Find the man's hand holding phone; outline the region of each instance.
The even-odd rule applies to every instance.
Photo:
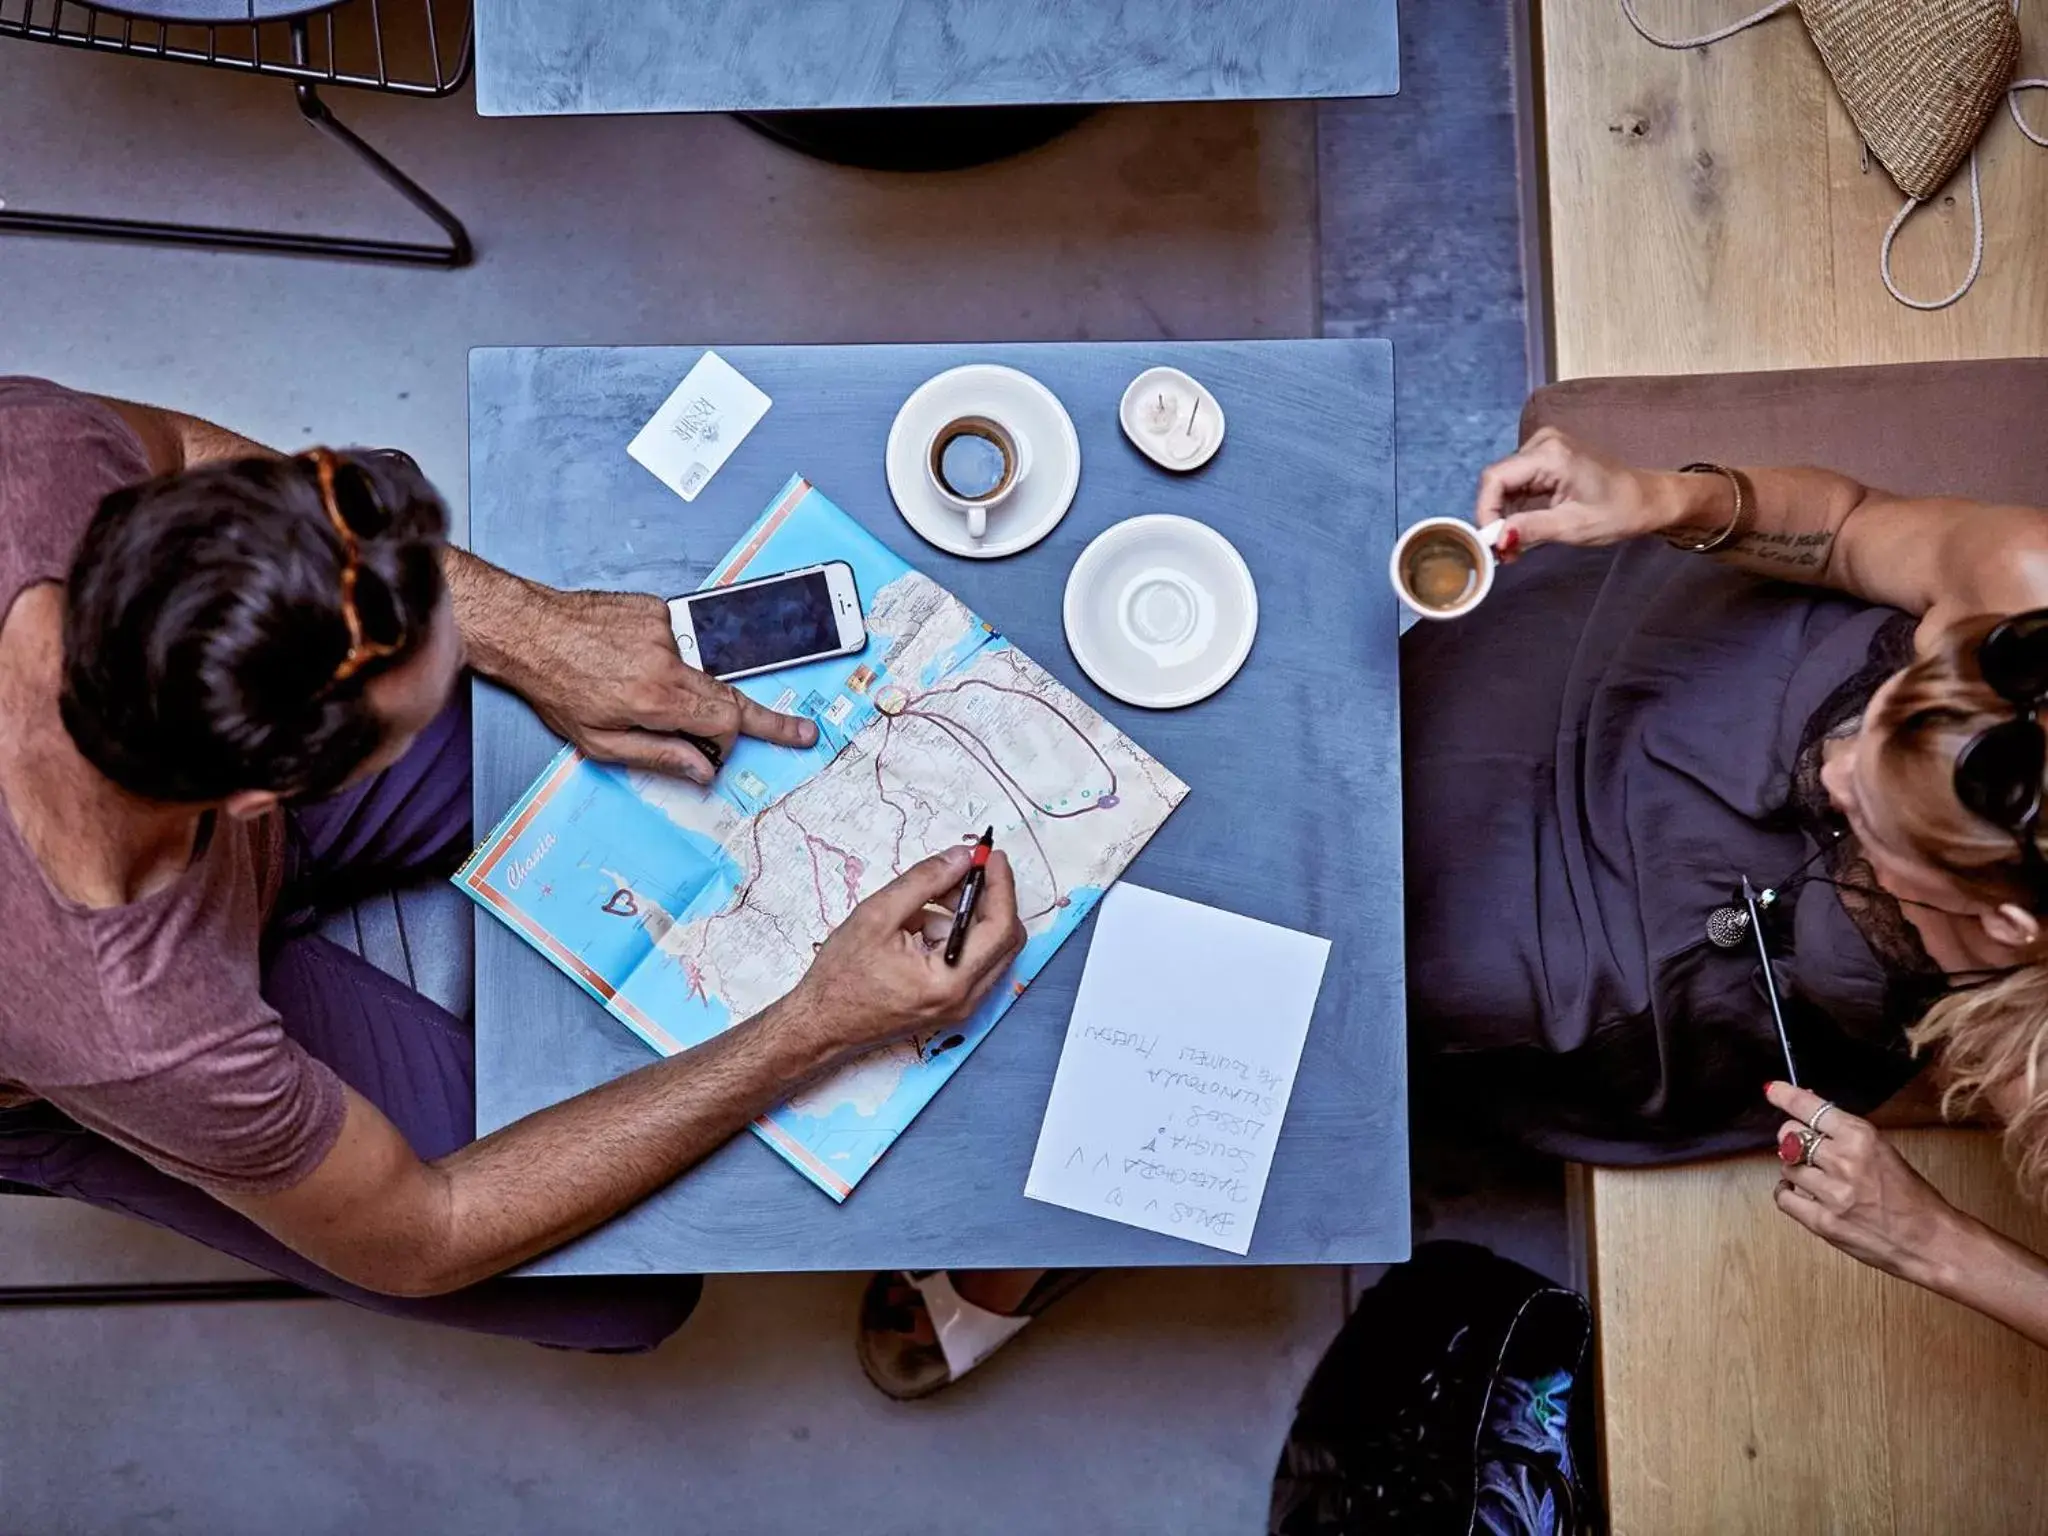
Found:
[[[685,660],[725,682],[822,660],[857,655],[868,644],[863,607],[852,565],[841,560],[702,589],[671,600],[669,607],[676,646]]]
[[[683,733],[715,742],[723,759],[740,735],[796,748],[816,742],[816,725],[808,719],[774,712],[687,663],[678,654],[667,604],[651,595],[540,589],[543,610],[534,626],[536,663],[512,682],[551,729],[592,758],[710,783],[719,767]]]

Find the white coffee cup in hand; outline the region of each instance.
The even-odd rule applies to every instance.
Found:
[[[1415,523],[1397,539],[1389,561],[1390,580],[1399,599],[1421,618],[1436,620],[1459,618],[1473,610],[1491,591],[1498,563],[1494,548],[1507,524],[1499,521],[1482,528],[1458,517],[1430,517]]]

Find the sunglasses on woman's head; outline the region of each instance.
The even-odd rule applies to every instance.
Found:
[[[1957,757],[1953,782],[1957,797],[1970,812],[2013,835],[2018,845],[2021,865],[2043,905],[2048,903],[2048,866],[2035,839],[2043,808],[2042,779],[2048,764],[2048,736],[2037,714],[2048,697],[2048,607],[2012,616],[1992,628],[1979,647],[1978,670],[1988,686],[2014,708],[2014,717],[1978,732]]]
[[[393,638],[387,641],[367,637],[357,593],[362,565],[359,538],[373,537],[387,529],[391,518],[369,476],[357,465],[324,448],[314,448],[299,457],[313,466],[325,514],[341,543],[343,560],[340,582],[341,607],[350,647],[327,684],[330,689],[357,673],[363,666],[398,653],[405,644],[405,634],[392,614]]]

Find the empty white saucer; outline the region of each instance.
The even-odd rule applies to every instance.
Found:
[[[1002,365],[973,364],[951,369],[925,382],[903,403],[890,429],[885,460],[889,488],[900,513],[918,535],[947,552],[967,558],[997,558],[1024,550],[1045,538],[1068,512],[1078,488],[1081,460],[1079,439],[1069,413],[1053,393],[1030,375]],[[992,416],[1028,442],[1029,462],[1025,476],[1001,504],[988,513],[986,535],[978,541],[969,535],[964,516],[940,501],[926,473],[926,457],[934,434],[951,420],[968,415]]]
[[[1066,636],[1077,662],[1095,683],[1117,699],[1147,708],[1173,708],[1193,703],[1216,692],[1238,672],[1251,650],[1258,622],[1257,591],[1247,565],[1229,541],[1207,525],[1179,516],[1152,513],[1119,523],[1092,540],[1075,563],[1065,589],[1063,616]]]

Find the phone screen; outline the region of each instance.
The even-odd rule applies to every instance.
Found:
[[[690,595],[688,602],[701,667],[715,677],[746,672],[840,649],[838,625],[825,572],[811,572],[733,590],[716,590]]]

